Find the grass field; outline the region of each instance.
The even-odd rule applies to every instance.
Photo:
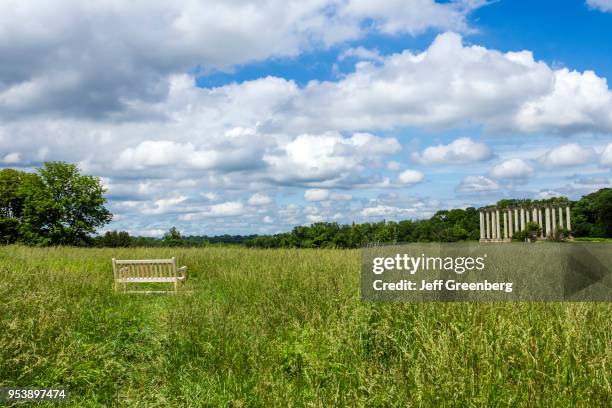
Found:
[[[255,250],[221,247],[198,249],[116,249],[34,248],[11,246],[0,248],[0,386],[68,386],[72,392],[69,406],[141,406],[145,407],[190,406],[349,406],[354,407],[399,406],[468,407],[491,406],[608,407],[612,391],[612,306],[607,303],[462,303],[388,304],[360,302],[359,251],[349,250]],[[190,269],[189,293],[174,295],[114,295],[110,258],[156,258],[172,256]]]

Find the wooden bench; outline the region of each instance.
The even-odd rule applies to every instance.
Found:
[[[119,284],[123,285],[123,293],[176,293],[178,290],[178,282],[185,283],[187,276],[187,267],[183,266],[177,269],[175,257],[168,259],[123,260],[112,259],[114,278],[114,290],[118,291]],[[174,291],[127,291],[127,283],[174,283]]]

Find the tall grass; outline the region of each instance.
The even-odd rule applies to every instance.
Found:
[[[608,304],[578,303],[572,304],[432,303],[428,304],[366,303],[359,301],[359,251],[344,250],[252,250],[241,248],[169,249],[116,249],[34,248],[12,246],[0,248],[0,386],[68,386],[71,391],[70,407],[110,406],[323,406],[433,406],[437,407],[518,406],[606,406],[612,394],[611,381],[612,307]],[[189,268],[190,280],[180,295],[117,295],[112,292],[111,258],[156,258],[173,256]]]

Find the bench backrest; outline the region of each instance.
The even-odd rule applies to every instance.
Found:
[[[112,259],[115,279],[120,278],[156,277],[177,277],[178,275],[175,257],[168,259],[133,260],[122,260]]]

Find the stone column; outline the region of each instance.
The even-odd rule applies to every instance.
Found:
[[[571,231],[570,211],[570,207],[568,205],[566,208],[566,228]]]
[[[496,239],[497,238],[496,231],[496,222],[495,211],[493,210],[491,210],[491,231],[492,239]]]
[[[518,210],[516,209],[514,209],[514,231],[517,232],[519,231],[519,223]]]
[[[551,208],[552,218],[552,231],[553,235],[555,233],[557,229],[556,214],[555,208]]]
[[[486,211],[486,237],[487,239],[491,239],[491,216],[490,211]]]
[[[539,224],[537,218],[537,210],[538,209],[534,208],[532,210],[532,221]]]
[[[503,213],[504,225],[504,238],[507,239],[509,238],[508,223],[508,215],[507,211]]]
[[[512,210],[510,209],[506,212],[508,213],[508,217],[509,223],[508,221],[509,233],[509,238],[512,238],[513,234],[513,225],[512,214]]]
[[[551,208],[547,207],[545,209],[545,235],[546,237],[550,237],[551,235],[550,213],[550,209]]]
[[[520,210],[520,229],[522,232],[525,228],[525,212],[524,208],[521,207]]]
[[[537,215],[538,223],[541,229],[540,236],[544,236],[544,228],[542,216],[542,210],[543,209],[539,208],[537,210]]]
[[[558,219],[559,228],[562,229],[564,228],[563,219],[563,212],[562,207],[559,207],[558,209],[559,221]]]
[[[501,222],[500,217],[500,213],[499,209],[497,209],[495,210],[496,216],[495,215],[496,223],[496,236],[499,240],[500,239],[502,238],[501,234],[501,230],[500,226]]]
[[[479,210],[480,222],[480,238],[481,240],[485,239],[485,227],[484,214],[482,210],[480,212]]]

